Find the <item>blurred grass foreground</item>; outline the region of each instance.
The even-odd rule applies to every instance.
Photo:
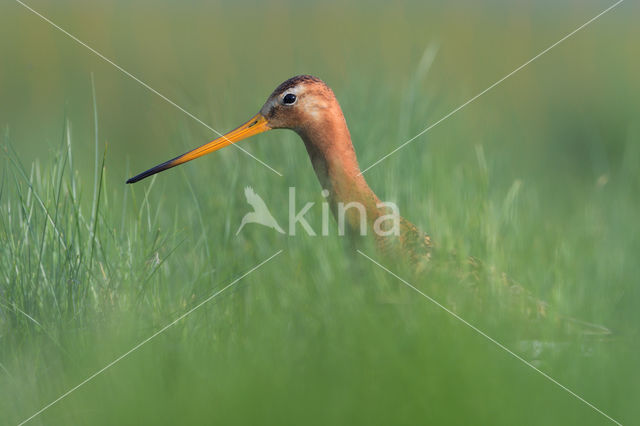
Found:
[[[317,203],[306,217],[320,228],[322,195],[303,146],[293,132],[275,131],[242,143],[243,148],[284,174],[280,177],[238,150],[229,148],[136,185],[124,185],[127,177],[216,137],[211,132],[15,2],[0,5],[0,53],[0,424],[18,424],[81,383],[85,383],[28,422],[34,424],[601,424],[609,420],[361,256],[332,228],[328,237],[289,236],[249,224],[236,236],[241,217],[249,210],[242,189],[250,185],[265,199],[276,218],[288,217],[288,188],[295,185],[298,199]],[[625,2],[365,174],[380,198],[398,203],[401,214],[431,234],[440,253],[453,253],[419,276],[391,263],[384,265],[624,425],[639,417],[640,233],[636,220],[640,205],[640,79],[638,5]],[[612,4],[600,1],[538,2],[198,2],[81,2],[32,0],[29,5],[219,131],[229,130],[256,112],[276,84],[298,73],[317,74],[332,87],[344,110],[362,167],[368,166]],[[612,334],[569,333],[556,322],[533,317],[526,306],[504,298],[506,277],[565,317],[605,326]],[[224,288],[227,289],[93,378],[95,373]],[[464,261],[470,255],[482,260],[483,268],[474,269]],[[372,246],[360,249],[377,260]]]

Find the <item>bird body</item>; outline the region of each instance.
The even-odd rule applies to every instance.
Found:
[[[430,237],[406,219],[397,216],[398,232],[376,232],[377,220],[393,213],[380,200],[368,185],[360,170],[345,118],[333,91],[320,79],[305,74],[286,80],[274,90],[258,113],[244,124],[215,140],[146,171],[128,180],[127,183],[133,183],[159,172],[189,161],[254,135],[273,129],[289,129],[295,131],[303,141],[320,184],[328,193],[327,199],[334,217],[340,222],[340,215],[345,214],[347,232],[354,236],[361,232],[361,212],[357,209],[343,209],[354,202],[365,211],[366,225],[375,237],[377,245],[383,255],[406,261],[420,272],[430,259],[432,246]],[[515,302],[508,305],[528,306],[525,311],[536,317],[547,316],[547,304],[531,295],[503,273],[501,281]],[[283,232],[260,197],[250,188],[246,188],[245,194],[254,211],[244,216],[239,231],[246,223],[257,222]],[[580,321],[556,313],[555,318],[570,326],[581,326],[584,334],[606,335],[611,332],[605,327]],[[483,268],[482,263],[470,257],[471,275],[477,280]]]

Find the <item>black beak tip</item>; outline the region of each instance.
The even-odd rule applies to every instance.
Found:
[[[135,183],[155,174],[163,171],[173,167],[179,164],[174,161],[181,157],[177,157],[164,163],[158,165],[127,180],[125,184],[130,184]]]

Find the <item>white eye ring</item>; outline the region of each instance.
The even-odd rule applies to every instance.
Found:
[[[292,105],[296,103],[297,101],[297,97],[295,94],[291,93],[288,93],[284,95],[282,99],[283,104],[288,105]]]

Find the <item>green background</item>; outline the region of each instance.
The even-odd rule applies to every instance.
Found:
[[[295,186],[299,203],[316,202],[307,218],[319,232],[322,196],[302,143],[293,132],[278,130],[241,142],[241,146],[283,174],[278,176],[237,149],[229,148],[131,187],[125,179],[217,136],[17,3],[6,0],[0,7],[0,424],[17,424],[280,249],[280,255],[31,421],[40,424],[602,424],[608,420],[353,251],[332,222],[329,237],[286,236],[253,224],[235,236],[242,216],[250,210],[242,189],[253,186],[283,227],[288,216],[288,187]],[[371,246],[360,249],[625,425],[639,418],[640,374],[638,363],[640,247],[637,214],[640,204],[640,110],[639,7],[627,0],[365,174],[380,199],[397,202],[401,214],[431,235],[439,253],[429,270],[417,275],[379,256]],[[228,131],[255,114],[278,83],[302,72],[319,76],[332,87],[344,110],[361,166],[365,168],[614,3],[603,1],[414,1],[363,2],[31,1],[27,4],[220,132]],[[535,317],[502,279],[502,272],[549,305],[550,312],[608,327],[613,333],[604,337],[566,330],[563,321]],[[483,260],[479,273],[464,262],[468,254]]]

